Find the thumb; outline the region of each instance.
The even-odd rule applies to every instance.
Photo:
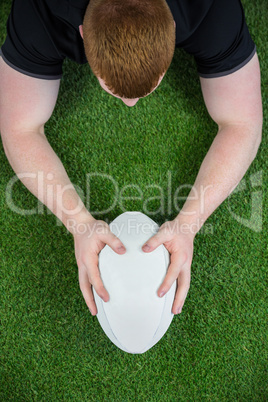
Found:
[[[153,236],[142,246],[142,250],[145,252],[150,252],[154,250],[159,246],[162,244],[163,244],[164,240],[163,235],[162,236],[161,232],[159,232]]]
[[[126,251],[126,249],[124,245],[118,237],[116,236],[111,232],[109,232],[105,238],[104,240],[106,244],[112,248],[114,252],[118,253],[119,254],[124,254]]]

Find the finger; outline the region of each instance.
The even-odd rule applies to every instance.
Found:
[[[90,311],[93,316],[97,314],[97,309],[94,298],[92,290],[92,287],[89,281],[86,269],[86,267],[80,267],[79,270],[79,281],[80,289],[83,295],[85,301]]]
[[[84,263],[87,273],[90,284],[91,283],[99,297],[105,302],[109,301],[109,295],[106,289],[105,288],[101,278],[98,266],[98,255],[92,253],[91,255],[89,252],[84,260]]]
[[[163,297],[169,290],[174,282],[178,277],[181,269],[184,264],[186,263],[187,257],[186,253],[182,252],[173,252],[171,255],[171,261],[166,275],[163,281],[158,290],[158,295],[159,297]]]
[[[113,249],[113,251],[114,251],[119,254],[124,254],[126,251],[126,249],[124,245],[119,238],[109,231],[108,233],[103,235],[100,239]]]
[[[175,295],[174,302],[172,308],[172,312],[175,314],[180,314],[181,312],[186,298],[190,287],[190,281],[191,277],[190,268],[188,268],[182,270],[178,278],[178,283],[177,290]]]
[[[165,239],[163,233],[161,232],[159,232],[153,236],[142,246],[142,250],[145,252],[150,252],[154,250],[159,246],[164,243]]]
[[[103,284],[103,283],[98,273],[96,275],[92,276],[92,285],[94,288],[99,297],[105,302],[108,302],[109,300],[109,295]]]

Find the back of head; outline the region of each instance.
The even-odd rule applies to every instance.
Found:
[[[126,98],[140,98],[151,92],[157,84],[160,77],[168,69],[173,56],[175,45],[175,29],[173,17],[165,0],[91,0],[85,14],[83,25],[83,32],[85,52],[90,66],[94,74],[103,79],[108,88],[116,95]]]

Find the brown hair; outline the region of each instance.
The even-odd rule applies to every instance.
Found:
[[[174,21],[170,10],[165,0],[91,0],[88,6],[84,17],[83,26],[84,47],[88,62],[94,74],[103,79],[107,87],[116,95],[126,98],[140,98],[151,92],[157,84],[160,77],[168,69],[173,56],[175,45],[175,30]]]

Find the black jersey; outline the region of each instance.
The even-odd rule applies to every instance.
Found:
[[[82,25],[83,19],[89,0],[13,0],[11,11],[7,23],[7,37],[1,49],[1,54],[6,63],[15,69],[27,75],[45,79],[59,79],[62,74],[62,66],[64,59],[68,58],[82,64],[87,62],[82,39],[79,32],[79,25]],[[176,46],[180,47],[195,57],[199,75],[205,77],[215,77],[229,74],[245,65],[255,53],[255,46],[251,38],[246,25],[243,9],[240,0],[166,0],[176,23]]]

